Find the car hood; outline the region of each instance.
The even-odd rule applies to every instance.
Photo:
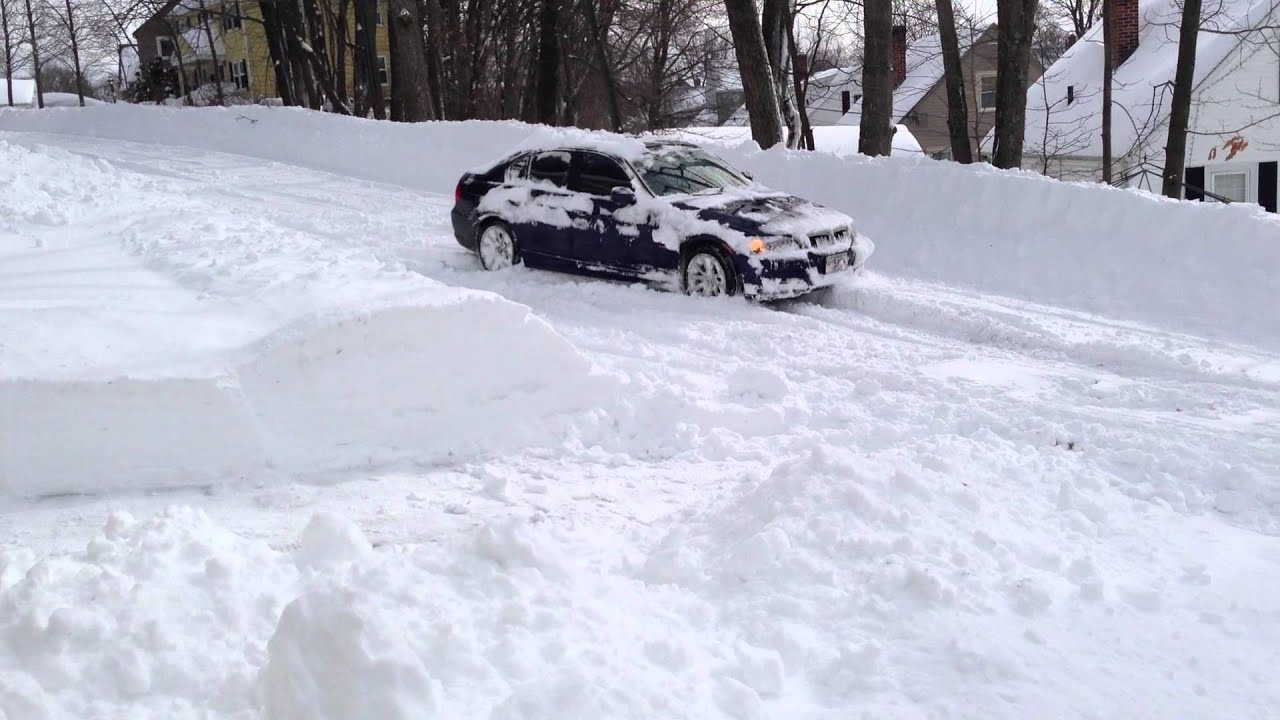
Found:
[[[695,212],[700,219],[717,223],[744,234],[774,236],[807,234],[849,226],[852,221],[849,216],[795,196],[767,191],[736,190],[726,192],[684,196],[672,202],[677,208]]]

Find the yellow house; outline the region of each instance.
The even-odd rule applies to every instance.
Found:
[[[247,101],[258,102],[280,97],[259,3],[255,0],[171,0],[134,32],[141,67],[146,67],[156,56],[166,59],[179,70],[179,80],[183,94],[195,92],[209,93],[216,77],[222,80],[224,93],[231,92]],[[385,97],[388,90],[390,68],[389,39],[386,27],[386,0],[378,0],[378,25],[375,36],[380,77]],[[351,51],[348,47],[343,68],[349,95],[354,69]],[[346,39],[354,38],[355,24],[353,12],[348,9]]]

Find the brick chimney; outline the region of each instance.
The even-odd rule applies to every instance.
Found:
[[[1112,0],[1111,4],[1112,12],[1112,37],[1115,42],[1114,63],[1117,67],[1125,62],[1139,46],[1139,0]]]
[[[907,39],[907,29],[905,25],[894,25],[892,29],[892,57],[894,77],[894,88],[898,87],[905,81],[907,73],[906,61]],[[1136,0],[1131,0],[1136,8]]]

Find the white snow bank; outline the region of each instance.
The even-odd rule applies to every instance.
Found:
[[[750,127],[716,126],[712,127],[693,127],[655,133],[660,136],[668,136],[705,145],[713,145],[744,150],[758,150],[759,146],[752,140]],[[844,157],[857,155],[860,133],[859,126],[821,126],[812,128],[816,151]],[[923,151],[918,141],[906,126],[898,125],[892,141],[892,156],[923,156]]]
[[[25,379],[0,380],[0,404],[10,419],[0,430],[0,493],[27,496],[214,484],[239,478],[259,478],[275,473],[312,475],[360,467],[385,467],[408,463],[439,464],[555,438],[554,417],[566,411],[594,406],[597,392],[589,361],[527,308],[484,293],[445,291],[438,301],[306,318],[267,337],[246,352],[246,359],[222,373],[203,377],[85,381]]]
[[[873,268],[1212,335],[1274,346],[1280,343],[1280,315],[1270,311],[1276,288],[1273,269],[1280,266],[1280,221],[1255,207],[1170,202],[1135,190],[1118,190],[1091,184],[1066,184],[1022,172],[1003,172],[918,159],[869,159],[797,152],[717,148],[718,152],[765,183],[849,213],[878,246]],[[115,105],[83,112],[11,113],[0,115],[0,129],[69,133],[192,146],[245,154],[443,193],[450,193],[461,173],[532,141],[558,142],[592,137],[571,130],[534,127],[512,122],[390,124],[280,108],[180,109]]]

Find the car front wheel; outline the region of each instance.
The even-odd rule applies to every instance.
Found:
[[[477,253],[485,270],[494,271],[509,268],[517,262],[516,245],[514,237],[508,226],[500,222],[493,222],[483,227],[477,249]]]
[[[730,266],[722,254],[712,249],[701,249],[694,252],[685,265],[684,284],[686,295],[710,297],[735,294],[736,283]]]

